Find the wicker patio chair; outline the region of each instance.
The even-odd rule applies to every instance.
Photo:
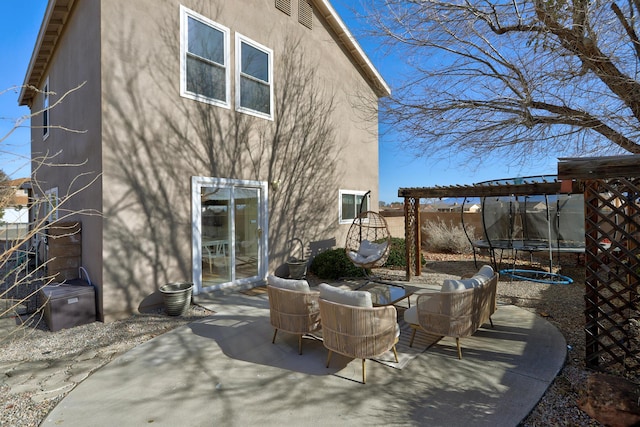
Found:
[[[452,337],[456,339],[458,358],[462,360],[461,338],[471,336],[484,324],[488,322],[493,326],[491,317],[497,308],[496,297],[498,275],[491,270],[492,276],[487,276],[483,283],[476,285],[473,278],[458,280],[445,280],[442,291],[420,293],[415,306],[405,311],[404,319],[413,329],[409,345],[412,346],[417,330],[419,329],[431,334],[442,336]],[[458,285],[461,289],[457,290],[445,291],[447,281]]]
[[[275,330],[273,336],[272,343],[275,343],[278,330],[298,335],[298,346],[299,354],[302,354],[302,340],[304,335],[316,331],[320,329],[320,313],[318,304],[319,292],[312,290],[302,290],[288,289],[275,286],[271,284],[277,281],[290,282],[307,282],[300,280],[301,281],[276,278],[268,278],[268,283],[267,288],[270,310],[270,321]]]
[[[358,307],[319,299],[320,313],[323,332],[324,346],[329,350],[326,367],[329,367],[333,351],[349,357],[362,359],[362,382],[366,384],[366,370],[365,363],[366,359],[379,356],[392,349],[394,353],[396,362],[399,362],[395,346],[398,341],[399,333],[396,308],[392,306],[374,307]]]

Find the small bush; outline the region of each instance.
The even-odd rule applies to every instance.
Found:
[[[311,273],[315,274],[319,279],[338,279],[341,277],[363,277],[364,273],[362,269],[354,265],[347,257],[344,248],[338,248],[325,251],[315,256],[309,268]]]
[[[472,253],[472,247],[466,234],[464,228],[460,225],[446,224],[442,221],[436,222],[427,222],[421,230],[428,236],[425,240],[425,245],[428,250],[435,252],[450,253],[457,254]],[[473,239],[475,231],[474,227],[468,226],[467,231]]]
[[[406,246],[405,239],[401,238],[391,238],[391,246],[389,256],[384,266],[390,268],[399,267],[406,268]],[[425,260],[423,255],[421,253],[421,263],[424,265],[426,261]]]
[[[392,238],[390,250],[388,258],[385,264],[386,267],[406,267],[406,261],[405,257],[406,253],[406,249],[405,240],[400,238]]]

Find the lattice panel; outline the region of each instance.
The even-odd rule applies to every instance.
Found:
[[[419,228],[419,199],[413,198],[405,198],[404,206],[405,212],[405,240],[407,264],[406,277],[409,281],[412,275],[420,274],[419,268],[420,254],[419,242],[418,240],[420,231]]]
[[[640,209],[639,205],[640,185],[640,178],[587,181],[585,189],[586,286],[585,292],[586,340],[586,362],[589,367],[620,373],[640,374],[640,313],[638,309],[638,286],[640,282]]]

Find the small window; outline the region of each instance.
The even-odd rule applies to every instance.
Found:
[[[236,110],[243,112],[270,119],[273,117],[272,112],[273,89],[272,80],[272,50],[252,41],[237,33],[236,38],[236,59],[237,63],[236,70]]]
[[[312,30],[313,22],[313,10],[312,6],[308,0],[299,0],[298,21],[303,25]]]
[[[367,192],[364,191],[340,190],[339,194],[340,200],[340,223],[344,224],[347,223],[351,223],[357,216],[360,212],[362,206],[362,212],[369,210],[369,196],[365,196]]]
[[[59,188],[55,187],[46,191],[45,192],[44,217],[50,222],[55,222],[58,218],[58,206],[59,202],[58,195],[58,189]]]
[[[291,0],[275,0],[275,5],[277,9],[281,11],[290,16],[291,16]]]
[[[196,13],[181,6],[181,95],[188,98],[229,108],[229,95],[230,91],[229,78],[229,29],[214,22]]]
[[[43,124],[43,140],[49,136],[49,128],[50,124],[49,120],[50,102],[49,80],[47,76],[42,92],[43,98],[42,112]]]

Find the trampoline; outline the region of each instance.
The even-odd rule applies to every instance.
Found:
[[[481,197],[481,214],[483,238],[475,242],[467,233],[470,242],[474,249],[474,262],[477,249],[484,249],[488,251],[495,269],[514,278],[544,283],[559,283],[568,284],[573,281],[569,278],[553,273],[554,253],[557,258],[563,253],[585,253],[584,226],[584,198],[582,194],[544,194],[538,194]],[[549,271],[515,269],[515,262],[519,251],[528,253],[532,264],[534,253],[547,253],[549,260]],[[547,182],[556,180],[555,176],[545,175],[543,176],[487,181],[475,185],[498,185]],[[499,269],[505,250],[513,253],[514,263],[511,269]],[[463,203],[462,223],[464,228],[464,205],[467,201],[466,197]]]

